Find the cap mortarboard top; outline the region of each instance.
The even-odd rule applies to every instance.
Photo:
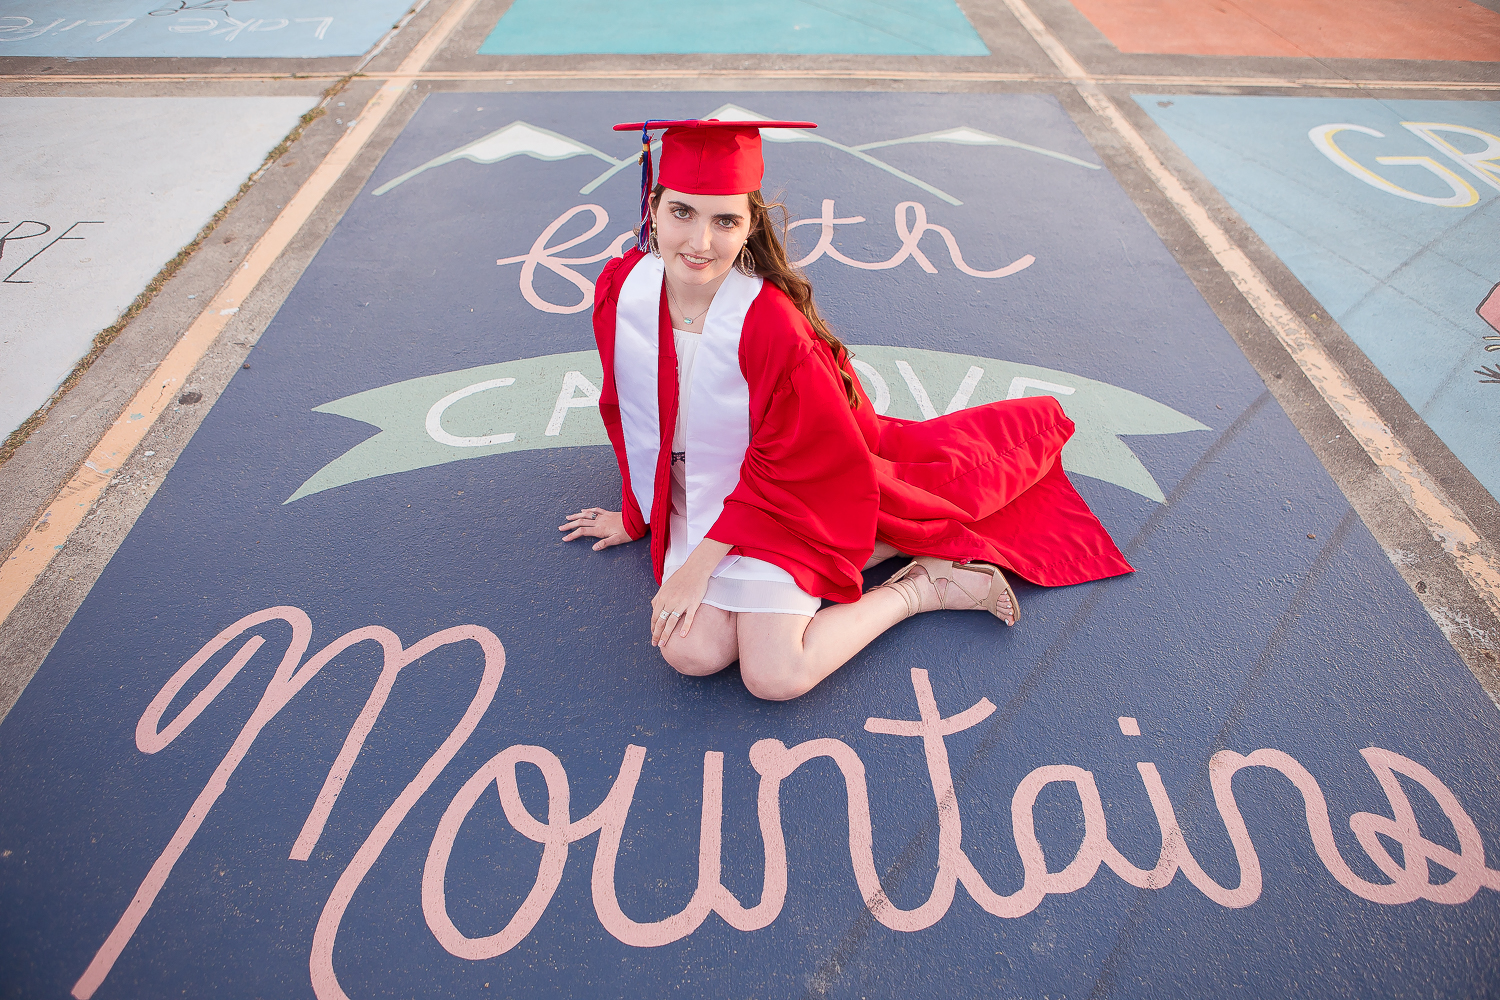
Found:
[[[697,120],[650,121],[616,124],[614,131],[642,131],[642,185],[641,192],[642,226],[639,245],[646,250],[650,194],[653,187],[650,131],[663,128],[660,172],[656,180],[669,189],[687,194],[726,195],[748,193],[760,189],[764,170],[760,128],[816,128],[816,123],[779,121],[723,121]]]

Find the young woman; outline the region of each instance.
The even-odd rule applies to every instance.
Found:
[[[598,280],[593,318],[605,377],[599,408],[618,458],[623,484],[620,511],[591,507],[567,517],[565,541],[593,537],[595,550],[639,539],[648,532],[659,589],[648,608],[652,640],[672,667],[693,676],[712,674],[738,660],[746,688],[761,699],[787,700],[807,692],[889,627],[914,614],[940,609],[984,610],[1013,625],[1018,609],[1002,567],[1041,585],[1069,585],[1132,571],[1064,474],[1058,456],[1074,427],[1052,396],[998,402],[921,422],[877,416],[852,370],[849,353],[818,314],[809,283],[790,263],[759,189],[763,171],[760,128],[814,128],[811,123],[684,121],[615,126],[644,132],[642,244],[608,265]],[[862,593],[862,570],[901,553],[916,558],[884,584]],[[652,185],[648,126],[663,129],[659,183]]]

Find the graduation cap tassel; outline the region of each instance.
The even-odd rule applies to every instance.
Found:
[[[642,149],[640,155],[641,171],[641,223],[638,235],[638,248],[643,252],[649,252],[650,206],[650,199],[653,186],[653,170],[651,150],[650,123],[649,119],[642,127]]]

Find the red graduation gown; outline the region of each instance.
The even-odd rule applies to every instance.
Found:
[[[749,387],[750,438],[738,481],[707,536],[733,546],[731,553],[761,559],[786,569],[804,592],[845,604],[860,598],[863,567],[877,538],[908,554],[993,562],[1038,585],[1055,586],[1080,583],[1134,571],[1065,475],[1058,456],[1075,427],[1051,395],[1001,401],[918,422],[876,415],[860,384],[861,406],[850,408],[832,351],[782,291],[767,281],[745,315],[739,347],[740,368]],[[604,370],[599,410],[621,469],[624,526],[633,539],[650,529],[654,570],[661,583],[669,533],[671,444],[678,405],[675,347],[665,296],[660,305],[657,382],[661,437],[648,526],[632,486],[615,375],[616,306],[624,279],[644,255],[636,248],[606,266],[596,286],[593,324]]]

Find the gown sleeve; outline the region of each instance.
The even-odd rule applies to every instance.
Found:
[[[872,553],[879,507],[879,492],[870,453],[849,405],[828,347],[797,327],[800,314],[785,315],[785,309],[756,309],[748,315],[740,356],[750,390],[751,435],[737,486],[726,499],[723,512],[707,536],[734,546],[734,553],[761,559],[786,569],[805,593],[843,603],[860,599],[862,567]]]

